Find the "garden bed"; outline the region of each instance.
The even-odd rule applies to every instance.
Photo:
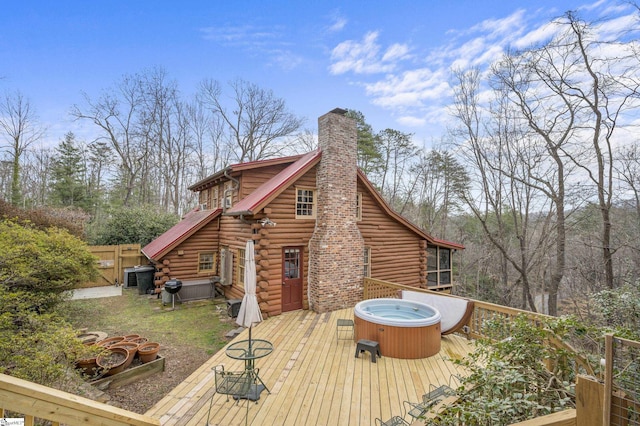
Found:
[[[144,379],[157,373],[165,371],[165,358],[159,355],[155,360],[150,362],[131,367],[119,373],[92,381],[90,383],[100,390],[104,391],[108,389],[116,388]]]

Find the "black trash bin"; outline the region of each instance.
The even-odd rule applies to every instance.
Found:
[[[142,266],[135,268],[135,272],[138,290],[138,294],[146,294],[150,292],[154,287],[153,281],[154,279],[155,267],[151,266]]]

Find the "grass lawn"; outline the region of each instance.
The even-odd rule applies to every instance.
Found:
[[[130,334],[138,334],[161,344],[160,354],[165,357],[165,371],[143,380],[115,389],[106,390],[113,404],[142,414],[188,376],[229,341],[225,336],[227,332],[238,327],[234,320],[227,316],[225,300],[206,300],[181,303],[176,303],[174,311],[170,305],[164,306],[155,296],[139,295],[136,289],[123,289],[123,296],[94,299],[73,300],[66,303],[66,315],[75,328],[106,332],[109,337]]]
[[[228,342],[223,335],[230,330],[238,327],[231,319],[226,317],[226,305],[223,300],[214,301],[210,300],[195,301],[182,304],[178,303],[173,311],[171,305],[163,306],[160,299],[147,295],[138,295],[136,289],[123,289],[123,296],[94,299],[73,300],[69,302],[68,318],[76,328],[84,328],[106,332],[110,336],[129,334],[137,334],[159,342],[170,341],[177,344],[197,347],[214,353]]]

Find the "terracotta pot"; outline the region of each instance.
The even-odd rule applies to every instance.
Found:
[[[96,358],[96,362],[98,366],[104,369],[105,375],[110,376],[119,373],[125,369],[125,364],[129,356],[128,350],[124,348],[111,348],[110,346],[109,351],[110,353],[100,355]]]
[[[107,348],[116,343],[120,342],[124,340],[124,336],[113,336],[115,337],[107,338],[98,342],[97,345],[102,346]]]
[[[82,333],[77,336],[82,342],[82,343],[86,345],[90,345],[96,343],[98,336],[97,334],[93,333]]]
[[[147,338],[143,337],[139,337],[129,340],[129,341],[133,342],[139,345],[140,345],[147,342],[148,340]]]
[[[156,359],[160,348],[160,344],[155,342],[147,342],[142,344],[138,348],[138,355],[142,363],[150,362]]]
[[[141,336],[137,334],[129,334],[124,336],[124,341],[129,341],[140,338]]]
[[[98,365],[95,357],[91,358],[83,359],[76,361],[76,368],[80,370],[85,375],[91,378],[100,377],[101,370]]]
[[[124,369],[128,368],[131,364],[134,358],[137,353],[138,348],[138,344],[133,342],[124,341],[117,343],[110,346],[109,349],[120,348],[126,348],[129,354],[124,366]]]

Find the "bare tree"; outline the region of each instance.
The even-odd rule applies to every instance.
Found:
[[[20,205],[22,202],[22,195],[20,181],[20,176],[21,160],[26,150],[43,136],[44,130],[39,124],[35,112],[32,108],[31,103],[19,92],[5,94],[0,101],[0,131],[5,142],[2,146],[3,153],[11,164],[11,183],[10,200],[13,205]]]
[[[507,296],[517,289],[521,288],[520,307],[537,311],[534,294],[537,290],[536,283],[541,280],[541,265],[549,244],[549,236],[552,225],[553,209],[541,189],[537,187],[536,176],[549,178],[553,174],[544,160],[546,152],[537,148],[535,142],[524,132],[520,121],[509,106],[503,91],[496,90],[494,102],[483,106],[479,102],[480,78],[476,69],[468,72],[456,72],[456,79],[454,114],[461,124],[460,129],[453,134],[460,140],[459,149],[475,177],[470,180],[476,183],[464,192],[467,204],[481,225],[486,236],[500,255],[500,267],[501,287]],[[548,310],[553,312],[553,305]]]
[[[303,120],[288,112],[284,100],[275,96],[272,91],[263,89],[254,84],[241,80],[237,80],[229,85],[234,93],[231,102],[231,107],[227,107],[224,101],[222,91],[218,82],[211,80],[202,81],[200,89],[200,96],[205,105],[222,118],[227,128],[226,136],[229,144],[234,147],[234,152],[239,162],[254,161],[271,157],[278,155],[282,149],[281,143],[283,139],[296,133],[302,126]]]
[[[138,119],[143,99],[138,76],[124,76],[114,89],[110,92],[105,92],[97,101],[93,101],[89,96],[85,94],[85,106],[73,105],[71,112],[73,117],[91,122],[104,132],[95,141],[104,141],[112,148],[119,158],[120,177],[124,186],[123,204],[127,206],[131,204],[133,195],[136,188],[136,181],[143,166],[143,162],[148,153],[148,148],[139,134]]]
[[[580,168],[591,188],[583,184],[582,191],[587,200],[592,193],[597,202],[601,217],[600,249],[602,257],[601,269],[605,287],[614,288],[614,256],[616,249],[612,243],[612,229],[611,212],[614,196],[614,150],[616,130],[630,123],[632,113],[639,111],[640,64],[632,43],[599,37],[598,30],[600,23],[588,23],[579,19],[572,13],[567,13],[565,17],[554,22],[560,31],[552,40],[540,47],[526,50],[504,60],[496,75],[510,90],[509,97],[520,109],[530,128],[546,142],[547,150],[558,166],[558,175],[571,162]],[[564,188],[559,185],[554,195],[560,216],[566,206],[562,200]],[[562,275],[558,270],[554,282]],[[616,40],[623,39],[621,33]]]
[[[547,47],[566,64],[562,58],[575,58],[575,66],[566,66],[567,72],[553,74],[556,68],[550,68],[544,82],[554,89],[556,96],[567,97],[578,100],[577,108],[574,112],[580,121],[579,139],[575,144],[574,152],[568,152],[569,156],[584,172],[595,186],[597,199],[602,221],[601,240],[602,261],[606,286],[614,289],[614,256],[616,249],[612,243],[612,226],[611,213],[614,196],[614,147],[616,130],[625,125],[625,114],[640,111],[638,100],[640,93],[640,59],[630,43],[596,39],[597,24],[591,24],[578,19],[573,13],[568,13],[562,22],[566,32],[554,43]],[[608,57],[602,54],[602,49],[609,49],[617,51],[614,57]],[[590,140],[590,146],[582,146],[582,139]],[[551,85],[552,80],[556,80],[561,84]],[[570,42],[570,48],[566,49],[566,44]]]
[[[228,152],[223,145],[221,140],[223,131],[223,125],[221,117],[212,113],[204,106],[202,101],[197,98],[186,106],[189,119],[189,124],[193,140],[193,148],[195,155],[195,160],[194,158],[196,173],[194,177],[196,181],[200,180],[220,169],[227,165],[228,159]]]
[[[385,129],[377,134],[375,137],[378,141],[379,152],[381,155],[380,167],[381,171],[380,189],[390,204],[396,208],[401,205],[403,200],[409,200],[407,191],[404,187],[404,183],[411,183],[405,181],[404,177],[409,173],[410,166],[414,162],[418,152],[417,148],[413,143],[411,139],[412,135],[392,129]]]

